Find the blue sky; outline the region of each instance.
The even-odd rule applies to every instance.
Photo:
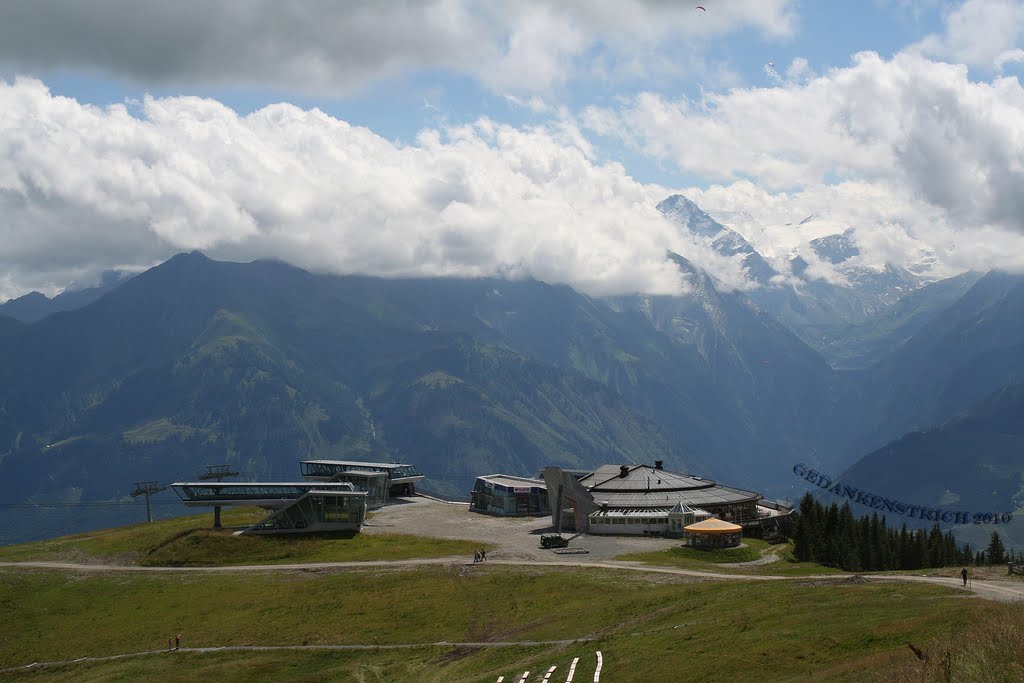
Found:
[[[1010,0],[826,2],[778,0],[709,0],[702,5],[655,0],[504,3],[484,0],[436,0],[407,4],[366,2],[238,3],[53,0],[0,6],[0,207],[7,219],[0,227],[0,299],[37,289],[53,295],[71,282],[87,283],[107,268],[144,269],[180,251],[197,248],[222,259],[281,258],[314,270],[384,275],[528,276],[567,283],[593,294],[682,292],[685,285],[663,257],[666,248],[689,254],[726,283],[744,286],[744,274],[653,209],[658,200],[679,191],[740,232],[772,259],[805,253],[808,240],[853,227],[866,266],[930,264],[936,278],[968,268],[1024,268],[1024,208],[1017,196],[1024,163],[1024,95],[1017,76],[1024,57],[1024,5]],[[796,230],[790,225],[811,214],[819,217]]]

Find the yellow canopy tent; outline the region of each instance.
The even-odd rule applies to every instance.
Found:
[[[701,547],[733,547],[739,545],[742,537],[742,527],[716,518],[711,518],[684,527],[684,541],[686,545]]]
[[[705,520],[686,526],[683,531],[697,533],[709,533],[713,534],[722,533],[736,533],[742,530],[741,526],[715,518],[710,518]]]

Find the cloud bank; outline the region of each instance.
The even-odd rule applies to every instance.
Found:
[[[703,14],[692,4],[654,0],[523,0],[513,3],[496,0],[429,0],[395,3],[372,0],[311,0],[299,3],[264,0],[233,2],[127,0],[54,0],[46,2],[0,3],[0,60],[28,72],[59,68],[90,69],[142,82],[244,86],[258,84],[333,96],[358,90],[373,82],[408,72],[441,69],[466,74],[499,92],[525,93],[547,91],[578,75],[656,77],[680,64],[662,53],[685,51],[700,41],[748,29],[773,38],[791,36],[796,20],[792,0],[707,0]]]
[[[648,156],[719,183],[717,190],[695,189],[687,194],[707,209],[745,210],[769,222],[796,223],[813,212],[833,212],[838,233],[845,225],[890,226],[945,253],[945,261],[971,267],[1021,267],[1020,237],[1024,232],[1024,90],[1016,77],[977,83],[969,79],[966,66],[936,62],[905,52],[887,60],[872,52],[855,55],[852,65],[817,76],[786,81],[774,88],[748,88],[708,94],[700,101],[644,93],[630,99],[623,108],[589,107],[580,117],[585,130],[593,134],[618,137]],[[764,246],[769,253],[786,247],[782,241]],[[994,248],[977,242],[995,239]],[[993,261],[992,256],[1014,249]]]
[[[367,1],[283,3],[272,0],[232,3],[55,0],[0,4],[0,64],[17,70],[84,69],[105,77],[188,87],[251,87],[340,96],[411,73],[476,81],[543,123],[519,128],[482,117],[466,125],[426,128],[412,144],[398,144],[320,112],[279,103],[242,116],[215,100],[174,96],[100,108],[52,95],[42,82],[26,77],[0,87],[0,298],[36,288],[50,293],[109,268],[142,268],[188,248],[226,259],[281,258],[315,270],[385,275],[532,276],[598,294],[679,292],[684,285],[662,255],[669,248],[706,267],[731,286],[744,286],[735,262],[702,251],[652,208],[667,195],[679,191],[742,232],[763,254],[783,261],[811,239],[854,227],[865,264],[931,265],[935,277],[970,268],[1024,270],[1024,91],[1009,71],[1023,60],[1024,10],[1018,1],[968,0],[945,11],[944,29],[889,57],[860,52],[845,67],[826,70],[800,56],[774,64],[762,74],[773,87],[745,86],[727,62],[704,64],[705,49],[716,37],[757,34],[770,40],[789,41],[800,27],[790,0],[708,0],[706,12],[665,0],[527,0],[511,5],[493,0],[432,0],[400,6]],[[639,161],[701,185],[673,190],[636,181],[622,165],[604,159],[621,141],[639,153]],[[674,95],[694,70],[715,74],[719,88],[700,83],[700,99]],[[585,82],[602,87],[573,91],[602,105],[570,109],[562,87]],[[921,4],[886,0],[909,13]]]
[[[121,104],[100,108],[52,95],[40,81],[23,79],[0,85],[0,229],[0,271],[7,273],[8,288],[47,285],[37,279],[81,279],[84,268],[96,272],[123,264],[153,264],[178,251],[200,249],[215,257],[240,260],[275,257],[318,271],[399,276],[530,276],[600,295],[631,292],[672,293],[683,289],[678,272],[664,259],[666,248],[697,257],[683,234],[653,208],[668,190],[635,182],[618,163],[597,164],[572,123],[518,130],[483,118],[469,126],[423,131],[415,145],[402,146],[322,113],[279,103],[242,116],[213,100],[188,97],[144,100],[135,111]]]

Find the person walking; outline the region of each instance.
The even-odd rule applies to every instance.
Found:
[[[963,582],[963,586],[966,587],[968,582],[968,571],[966,567],[963,567],[961,573],[962,580]]]
[[[173,641],[171,637],[168,637],[167,642],[167,647],[168,651],[172,650],[173,648]]]
[[[180,633],[175,636],[174,640],[175,644],[175,650],[180,649],[180,643],[181,637]]]
[[[480,550],[481,561],[486,561],[486,552],[485,548]]]

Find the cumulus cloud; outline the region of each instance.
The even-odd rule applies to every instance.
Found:
[[[55,96],[38,80],[23,79],[0,85],[0,238],[0,272],[7,272],[7,296],[24,292],[29,281],[13,282],[19,272],[37,282],[83,280],[85,271],[97,272],[126,264],[149,265],[182,250],[200,249],[215,257],[237,260],[275,257],[318,271],[399,276],[530,276],[550,282],[564,282],[591,294],[678,293],[684,286],[676,269],[664,259],[667,248],[702,260],[684,234],[653,207],[669,191],[635,182],[619,164],[594,162],[572,122],[521,130],[483,118],[468,126],[423,131],[414,145],[400,145],[320,112],[280,103],[242,116],[214,100],[189,97],[144,100],[135,112],[120,104],[102,108]]]
[[[776,88],[748,88],[704,95],[703,101],[672,100],[650,93],[638,95],[621,108],[589,108],[580,117],[585,127],[598,134],[619,136],[647,154],[689,172],[733,186],[741,196],[746,190],[736,183],[745,178],[788,203],[794,194],[809,193],[830,197],[828,203],[853,217],[866,211],[877,215],[872,223],[900,226],[918,239],[949,228],[991,235],[1024,231],[1024,124],[1024,90],[1016,78],[1002,78],[987,83],[968,80],[967,67],[935,62],[913,54],[899,54],[888,61],[871,52],[857,55],[852,65],[802,82],[789,82]],[[756,212],[765,210],[764,204],[746,204]]]
[[[1015,61],[1024,31],[1024,6],[1017,0],[969,0],[946,11],[943,18],[944,33],[930,35],[908,49],[929,56],[958,62],[985,69],[1001,69],[1007,62]]]
[[[668,62],[657,51],[751,28],[769,37],[788,38],[795,30],[794,0],[708,0],[706,13],[695,12],[693,5],[659,0],[570,0],[556,3],[534,0],[509,3],[498,0],[428,0],[397,3],[369,0],[286,2],[267,0],[211,3],[203,1],[107,0],[85,3],[74,0],[55,0],[47,2],[0,3],[0,61],[33,71],[55,68],[86,68],[146,82],[267,85],[335,96],[411,70],[447,69],[471,75],[499,92],[528,93],[549,90],[599,62],[603,67],[656,75]]]

